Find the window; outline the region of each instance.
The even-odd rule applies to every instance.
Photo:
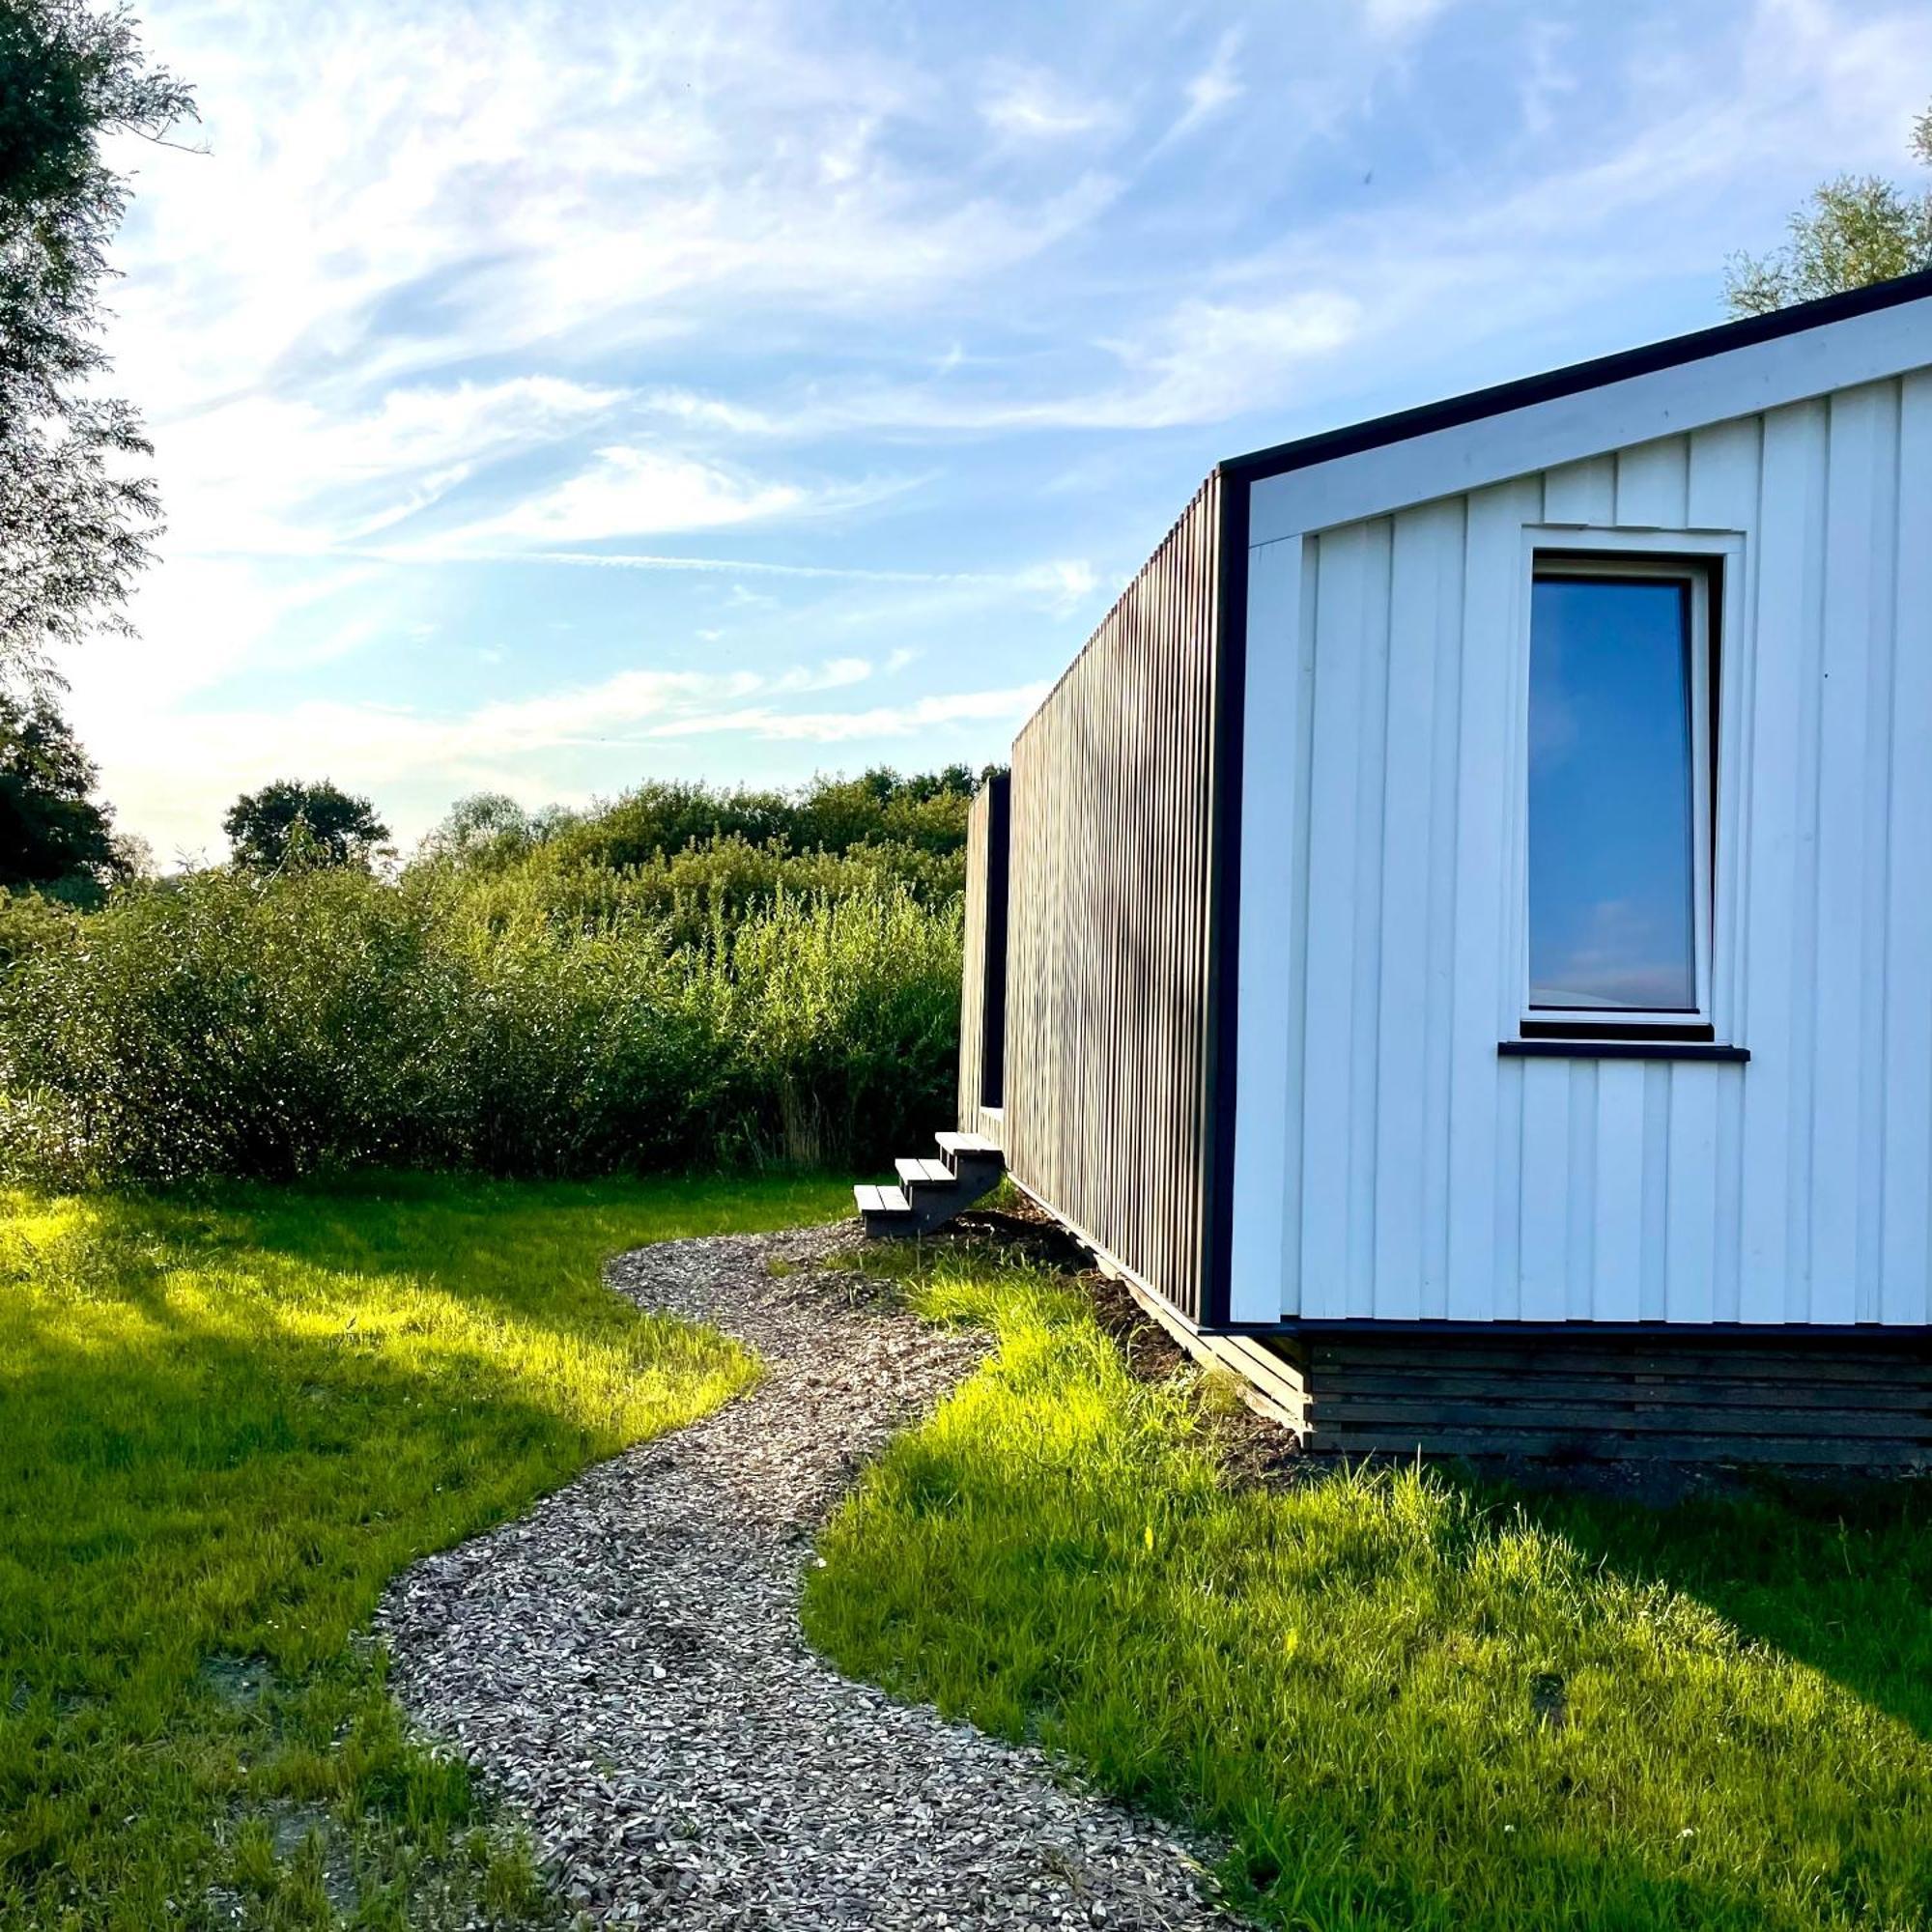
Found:
[[[1702,561],[1603,555],[1565,557],[1538,554],[1533,571],[1530,638],[1525,1035],[1602,1035],[1646,1028],[1708,1038],[1711,941],[1711,578]]]

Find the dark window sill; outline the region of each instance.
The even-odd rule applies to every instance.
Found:
[[[1539,1037],[1499,1041],[1497,1050],[1500,1057],[1520,1058],[1604,1059],[1657,1061],[1683,1061],[1742,1064],[1750,1059],[1747,1047],[1684,1039],[1624,1039]]]
[[[1716,1042],[1714,1027],[1690,1019],[1664,1019],[1655,1020],[1616,1019],[1593,1022],[1577,1019],[1545,1020],[1526,1017],[1520,1022],[1519,1037],[1523,1039],[1550,1038],[1570,1042],[1584,1040],[1660,1040],[1671,1042]]]

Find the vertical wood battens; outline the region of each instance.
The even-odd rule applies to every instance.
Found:
[[[1209,481],[1019,736],[1013,750],[1010,812],[1012,885],[1009,908],[1008,1085],[1002,1128],[1009,1164],[1023,1187],[1192,1318],[1212,1317],[1209,1171],[1213,1140],[1210,1028],[1235,1022],[1214,977],[1235,944],[1216,945],[1210,923],[1235,916],[1216,859],[1217,842],[1239,835],[1216,801],[1214,761],[1230,700],[1218,675],[1220,484]]]

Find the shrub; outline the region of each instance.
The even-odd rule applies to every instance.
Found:
[[[262,877],[229,869],[116,893],[99,912],[0,920],[0,1165],[58,1184],[230,1175],[281,1178],[327,1167],[386,1163],[533,1175],[628,1172],[713,1159],[874,1162],[947,1113],[958,1016],[959,916],[956,898],[934,907],[871,869],[822,871],[809,891],[794,891],[786,867],[849,866],[821,854],[807,862],[727,839],[622,874],[530,865],[473,880],[434,865],[389,884],[355,870],[310,870]]]
[[[900,890],[806,901],[781,896],[769,911],[729,929],[720,918],[714,932],[715,981],[727,1003],[729,1034],[755,1085],[740,1095],[737,1115],[749,1151],[780,1150],[785,1158],[810,1164],[864,1155],[876,1162],[928,1135],[935,1122],[952,1118],[959,1020],[960,923],[956,901],[936,915]]]
[[[662,920],[680,944],[703,939],[720,908],[733,921],[774,903],[782,894],[799,898],[874,896],[902,885],[919,901],[937,908],[963,893],[964,852],[935,853],[911,845],[868,844],[843,852],[792,850],[781,839],[756,844],[735,832],[614,867],[587,860],[560,841],[538,846],[502,863],[459,866],[433,860],[411,867],[411,883],[444,895],[463,917],[500,933],[525,924],[567,924],[592,932],[637,918]]]
[[[400,1157],[411,1151],[439,1079],[434,1046],[462,1008],[461,992],[416,902],[359,872],[314,870],[265,879],[210,871],[170,890],[131,888],[78,923],[70,942],[23,956],[0,986],[0,1153],[14,1167],[58,1181],[119,1178],[165,1180],[208,1173],[285,1177],[322,1164]]]

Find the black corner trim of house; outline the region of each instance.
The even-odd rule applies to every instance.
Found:
[[[1249,493],[1245,480],[1221,476],[1214,640],[1215,653],[1208,939],[1208,990],[1204,1156],[1206,1190],[1201,1306],[1193,1315],[1204,1326],[1227,1321],[1231,1308],[1238,995],[1239,891],[1247,627]]]

